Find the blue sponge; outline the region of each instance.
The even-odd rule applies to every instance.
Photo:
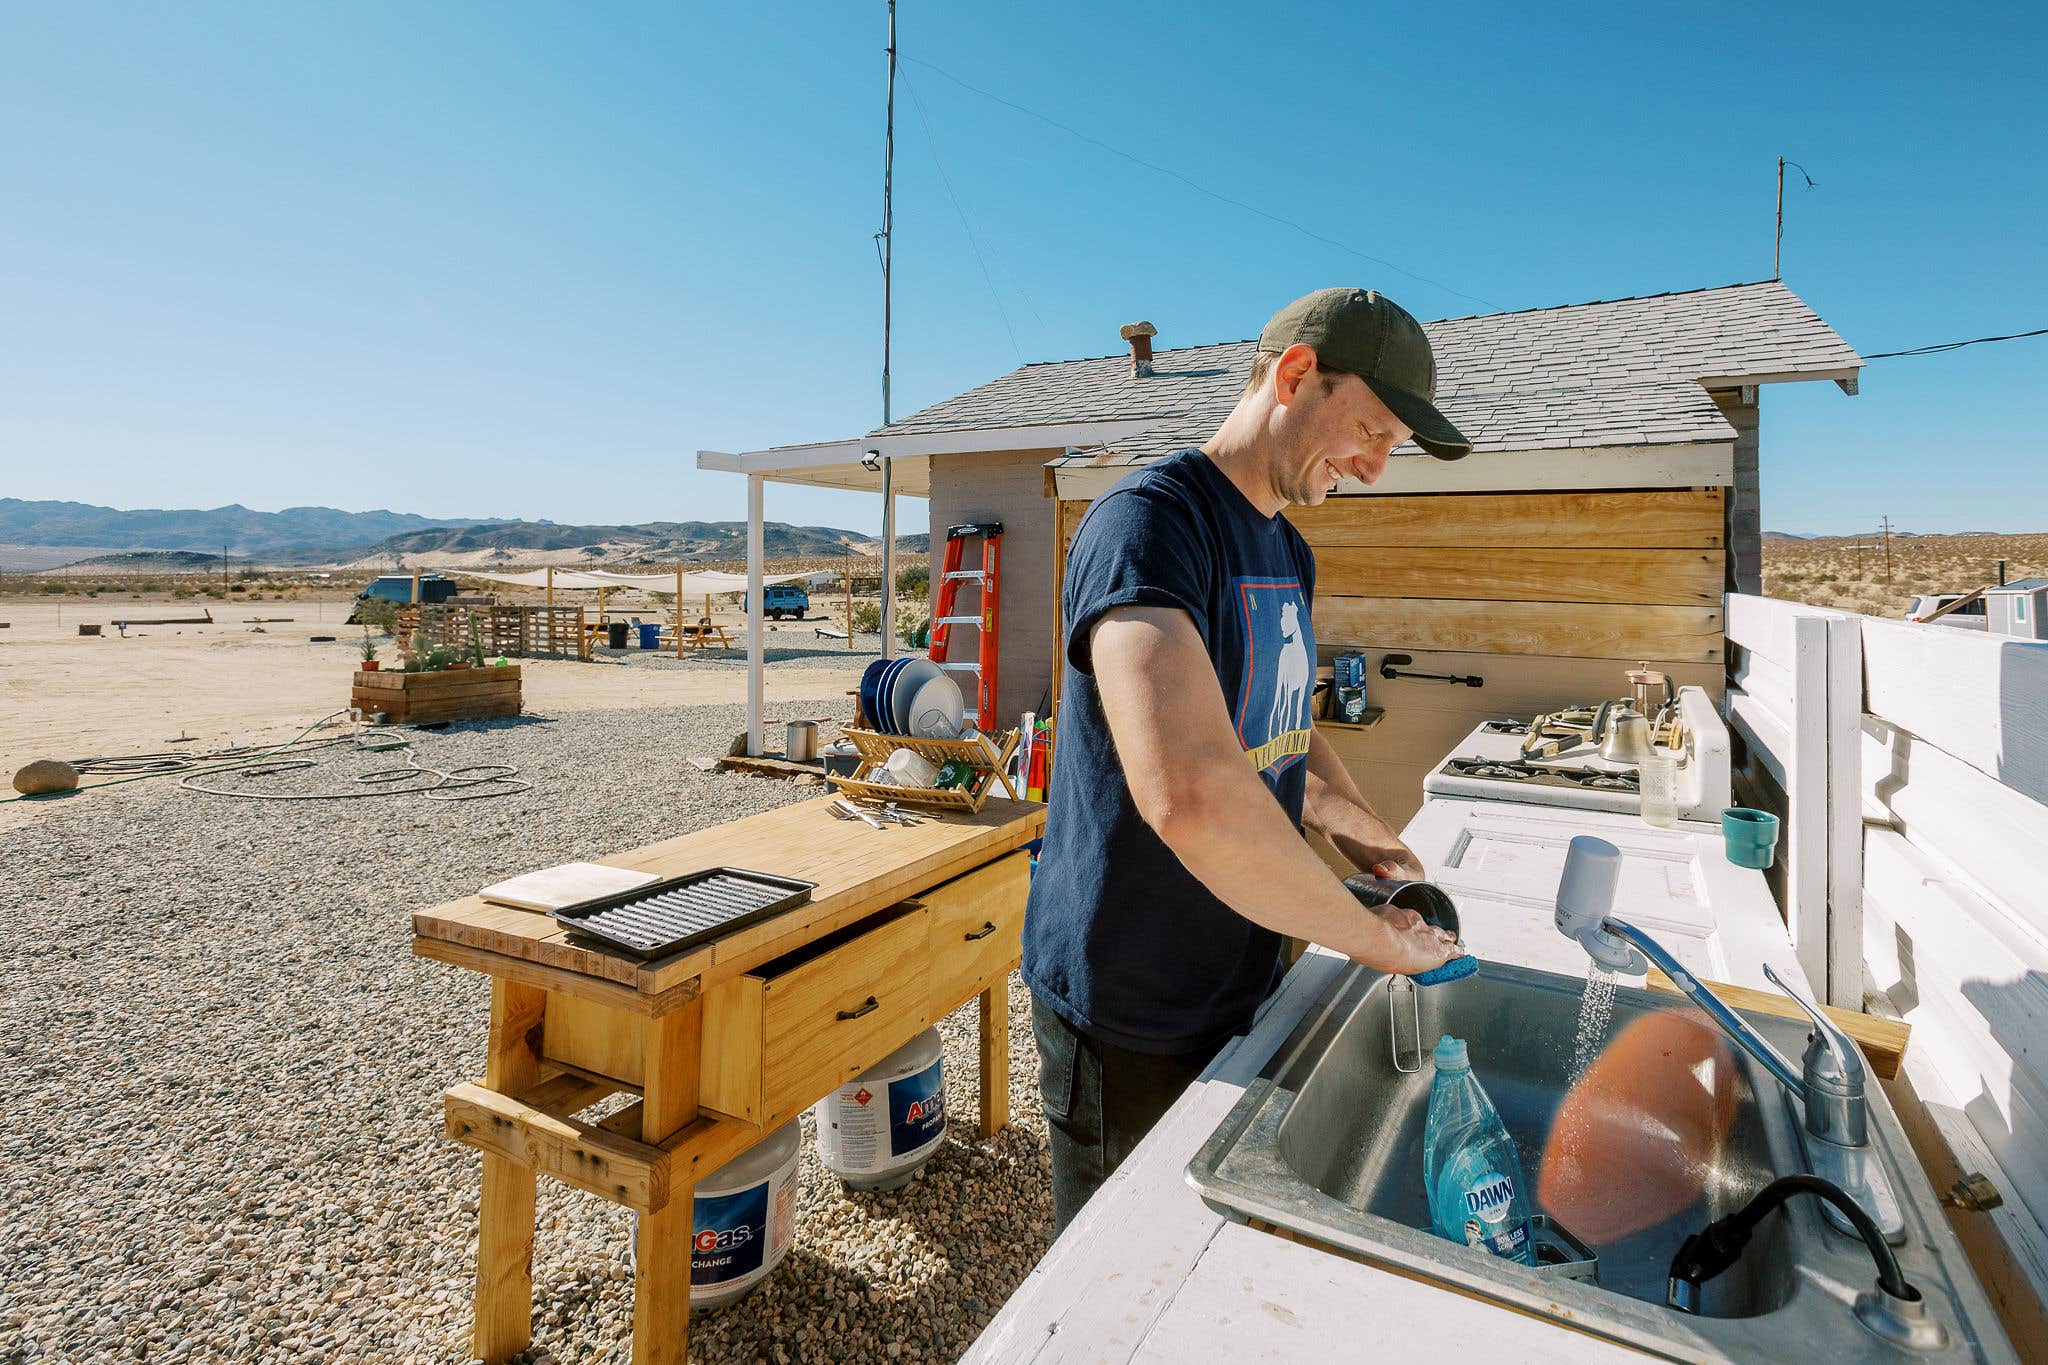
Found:
[[[1480,959],[1469,953],[1464,953],[1449,959],[1438,967],[1409,978],[1418,985],[1431,986],[1461,979],[1477,972]]]

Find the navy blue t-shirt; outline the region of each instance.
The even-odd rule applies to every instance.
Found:
[[[1153,679],[1154,689],[1220,686],[1240,742],[1274,798],[1298,828],[1303,807],[1316,653],[1310,618],[1314,581],[1313,552],[1285,518],[1262,516],[1203,452],[1191,448],[1133,474],[1097,500],[1083,519],[1068,556],[1063,597],[1065,671],[1045,841],[1032,885],[1023,933],[1023,973],[1030,987],[1078,1031],[1135,1052],[1186,1053],[1210,1048],[1245,1029],[1278,974],[1280,937],[1231,911],[1195,878],[1140,817],[1104,716],[1088,653],[1090,630],[1113,608],[1132,605],[1179,607],[1192,618],[1208,651],[1213,677]]]

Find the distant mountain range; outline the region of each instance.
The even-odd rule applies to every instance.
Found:
[[[487,568],[502,564],[596,564],[622,561],[701,562],[743,559],[747,550],[745,522],[659,522],[613,525],[564,525],[546,521],[432,518],[384,510],[356,513],[318,506],[259,513],[238,505],[206,510],[124,510],[81,503],[0,498],[0,544],[23,569],[62,562],[109,569],[178,571],[218,563],[223,546],[233,559],[303,564],[330,563],[386,569],[402,563],[426,567]],[[772,559],[873,555],[880,547],[872,535],[836,528],[770,522],[764,525],[764,553]],[[899,549],[922,553],[929,536],[899,537]],[[95,556],[84,552],[99,546],[114,552]]]
[[[387,538],[363,552],[357,562],[402,560],[427,565],[486,567],[492,563],[594,563],[617,560],[696,563],[742,559],[746,553],[746,522],[660,522],[624,525],[570,525],[523,521],[418,531]],[[872,536],[844,529],[770,522],[763,526],[764,554],[769,559],[820,558],[877,553],[880,543]],[[929,537],[899,537],[899,548],[922,550]]]
[[[98,546],[128,550],[189,550],[245,556],[265,555],[310,549],[365,546],[397,535],[436,528],[476,525],[478,519],[438,519],[383,510],[356,513],[325,507],[298,507],[263,513],[236,504],[212,509],[129,510],[65,501],[29,501],[0,497],[0,543],[27,546]]]

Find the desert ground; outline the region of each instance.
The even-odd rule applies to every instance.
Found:
[[[349,679],[359,660],[362,629],[343,625],[350,601],[334,595],[215,599],[104,592],[91,597],[37,593],[0,597],[0,773],[10,774],[32,759],[97,757],[283,742],[349,702]],[[525,705],[531,713],[552,716],[579,712],[731,704],[744,698],[743,625],[737,612],[721,606],[712,614],[736,642],[733,651],[710,649],[678,659],[666,651],[600,649],[592,660],[521,659]],[[855,637],[854,644],[818,637],[816,620],[768,623],[765,695],[771,721],[821,714],[815,707],[784,712],[789,701],[840,696],[855,684],[857,670],[879,650],[877,636]],[[60,803],[32,801],[0,804],[0,828]],[[213,624],[132,625],[117,631],[116,620],[198,616],[209,609]],[[377,636],[381,658],[396,659],[395,641]],[[81,623],[101,625],[98,637],[79,635]]]
[[[1763,549],[1763,587],[1766,596],[1881,617],[1902,618],[1915,594],[1964,591],[1996,582],[1997,562],[2004,559],[2008,580],[2048,575],[2048,534],[2008,535],[1893,535],[1889,543],[1889,573],[1884,538],[1875,532],[1866,536],[1764,541]]]

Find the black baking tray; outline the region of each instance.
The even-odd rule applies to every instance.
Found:
[[[662,880],[622,892],[554,909],[551,916],[578,933],[588,934],[639,958],[654,958],[672,954],[808,902],[816,883],[729,867],[716,867]]]

